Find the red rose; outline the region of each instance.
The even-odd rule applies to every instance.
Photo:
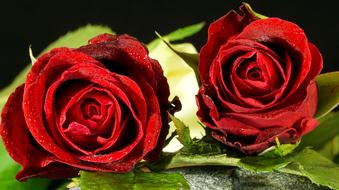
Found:
[[[76,175],[79,169],[112,172],[126,172],[131,170],[137,162],[143,159],[156,159],[160,152],[168,130],[167,112],[171,107],[168,101],[169,89],[166,79],[158,62],[148,57],[147,49],[137,40],[127,35],[118,36],[105,34],[91,39],[88,45],[76,49],[58,48],[41,56],[33,66],[27,77],[25,84],[19,87],[9,98],[3,110],[0,130],[3,141],[11,157],[23,166],[23,170],[17,175],[17,179],[22,180],[35,176],[54,177],[67,177]]]
[[[255,17],[247,7],[241,6],[241,14],[231,11],[210,25],[208,32],[208,40],[201,50],[199,68],[202,86],[197,96],[197,102],[199,107],[198,116],[211,131],[212,137],[225,144],[238,149],[247,154],[259,153],[275,144],[276,137],[283,143],[295,143],[300,140],[301,136],[316,128],[318,122],[312,118],[317,108],[317,87],[314,79],[320,72],[322,68],[322,57],[317,48],[309,42],[303,30],[293,23],[277,18],[260,19]]]

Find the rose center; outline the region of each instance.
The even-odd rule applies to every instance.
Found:
[[[262,75],[262,71],[257,67],[253,67],[255,68],[251,68],[247,73],[247,77],[249,80],[258,81],[262,81],[264,80]]]
[[[96,120],[100,119],[101,113],[101,108],[100,103],[95,100],[91,98],[86,98],[82,103],[80,107],[81,107],[81,111],[84,117],[84,118],[89,119],[96,121]]]
[[[262,70],[256,61],[257,60],[249,59],[244,59],[239,65],[238,63],[237,73],[239,77],[243,79],[247,79],[253,81],[259,81],[264,82],[265,80],[265,79],[262,72],[263,72]]]
[[[91,151],[103,146],[107,140],[118,126],[117,122],[120,123],[120,114],[121,110],[118,106],[119,104],[115,97],[107,90],[96,87],[93,85],[89,85],[71,96],[66,105],[63,106],[61,113],[61,124],[63,133],[68,137],[73,144],[69,145],[73,148],[82,152]]]

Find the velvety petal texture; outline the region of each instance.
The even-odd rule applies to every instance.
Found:
[[[201,48],[200,55],[199,70],[202,85],[196,98],[199,109],[197,114],[203,123],[212,130],[212,136],[219,141],[248,154],[260,153],[274,144],[277,137],[281,143],[296,143],[302,136],[315,128],[318,123],[313,117],[317,107],[317,87],[314,79],[320,73],[323,63],[320,52],[313,44],[309,42],[303,30],[293,23],[277,18],[260,19],[255,17],[246,6],[240,6],[240,14],[232,10],[209,26],[207,43]]]
[[[117,172],[127,172],[133,169],[136,163],[142,160],[154,160],[158,158],[166,136],[168,132],[168,119],[167,112],[174,109],[168,100],[169,92],[167,81],[158,62],[148,57],[148,51],[141,43],[131,36],[103,34],[91,39],[88,45],[76,49],[62,48],[55,49],[41,56],[34,64],[26,79],[26,83],[18,88],[9,98],[2,112],[1,125],[0,131],[5,145],[11,157],[24,167],[18,174],[17,180],[24,180],[31,177],[71,177],[76,175],[79,169],[96,171]]]

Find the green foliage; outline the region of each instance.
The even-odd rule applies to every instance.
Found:
[[[197,33],[203,28],[205,24],[204,22],[202,22],[181,28],[180,28],[164,36],[164,38],[168,40],[169,41],[173,41],[182,40],[188,37],[192,36]],[[161,39],[155,39],[147,45],[147,46],[150,51],[156,47],[161,41]]]
[[[291,164],[287,167],[279,169],[278,171],[283,172],[304,176],[310,179],[314,183],[319,185],[326,186],[333,189],[339,189],[339,166],[334,163],[315,151],[307,148],[295,154],[290,158]]]
[[[267,149],[258,155],[272,158],[277,157],[282,157],[287,155],[293,152],[295,148],[297,148],[300,142],[299,142],[295,144],[280,144],[280,143],[277,137],[276,142],[277,140],[276,146],[273,146]]]
[[[184,190],[188,190],[189,186],[186,181],[184,177],[180,174],[174,173],[154,173],[156,172],[145,173],[140,171],[136,171],[123,174],[104,173],[98,172],[92,172],[80,171],[80,186],[81,190],[94,190],[98,189],[103,190],[122,190],[120,189],[129,190],[145,190],[143,189],[156,190],[160,189],[165,190],[177,190],[181,189]]]
[[[156,162],[146,165],[150,168],[155,171],[160,171],[168,169],[197,166],[238,166],[238,162],[240,161],[240,158],[233,157],[229,157],[225,154],[208,154],[210,155],[202,154],[190,154],[187,152],[182,152],[180,151],[176,153],[168,153],[166,152],[162,153],[161,158]]]
[[[59,47],[63,47],[76,48],[87,44],[88,40],[100,34],[108,33],[110,34],[114,34],[114,32],[108,27],[107,26],[95,25],[88,24],[88,25],[81,27],[76,30],[69,32],[65,35],[61,37],[60,38],[49,45],[41,52],[44,53],[51,50],[51,49]]]
[[[302,140],[300,145],[301,147],[305,147],[309,146],[317,150],[321,149],[324,146],[338,135],[339,135],[339,112],[331,112],[319,120],[319,126],[314,130],[308,134],[304,136]]]
[[[336,189],[339,189],[339,166],[317,152],[308,148],[301,149],[299,148],[295,149],[299,144],[291,145],[279,145],[275,148],[261,155],[248,156],[227,150],[220,144],[211,142],[201,141],[193,142],[193,144],[186,148],[185,147],[175,153],[163,153],[162,158],[158,161],[148,165],[151,169],[156,171],[175,168],[197,166],[234,166],[256,172],[269,172],[276,171],[307,177],[314,183]],[[219,146],[219,148],[214,147],[212,152],[207,153],[210,145]],[[198,144],[200,145],[200,149],[194,149]]]
[[[317,77],[316,80],[318,88],[318,105],[317,112],[315,116],[315,117],[319,119],[323,117],[336,107],[339,103],[339,71],[335,72],[331,72],[322,74]]]
[[[252,171],[257,172],[269,172],[277,170],[286,166],[291,163],[291,160],[287,159],[285,159],[289,157],[274,157],[256,156],[248,156],[241,158],[239,162],[237,163],[239,167]]]
[[[264,19],[269,18],[267,16],[260,14],[254,11],[248,3],[243,3],[250,11],[254,16],[260,19]]]
[[[339,164],[338,160],[336,160],[339,156],[339,135],[337,135],[331,140],[327,142],[324,146],[319,149],[315,150],[327,158],[333,161],[338,164]]]
[[[190,131],[188,127],[179,119],[174,116],[170,115],[171,120],[173,121],[174,125],[176,128],[176,133],[178,136],[177,138],[182,145],[186,146],[190,146],[192,144],[192,140],[190,136]]]

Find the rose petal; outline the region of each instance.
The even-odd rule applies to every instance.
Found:
[[[116,35],[114,35],[106,33],[104,34],[102,34],[97,36],[93,38],[88,41],[88,44],[94,44],[108,42],[116,40],[118,36]]]
[[[100,36],[92,40],[96,41],[99,39],[104,39],[99,42],[106,41],[111,43],[90,45],[84,46],[76,50],[84,53],[98,60],[103,63],[112,71],[121,71],[116,73],[126,75],[135,80],[138,83],[139,78],[145,78],[151,85],[156,92],[160,103],[163,106],[168,106],[169,102],[168,103],[169,89],[168,84],[166,78],[164,77],[162,69],[158,61],[152,59],[148,57],[148,51],[139,41],[132,37],[126,34],[117,36],[113,35],[105,34],[104,36]]]
[[[244,146],[235,143],[235,145],[240,147],[241,151],[242,151],[248,154],[252,154],[259,153],[276,144],[276,138],[278,138],[280,143],[284,144],[288,144],[288,143],[292,144],[296,143],[299,139],[299,137],[296,133],[296,130],[292,128],[283,128],[286,130],[284,130],[277,128],[269,128],[266,130],[271,130],[269,131],[263,131],[262,134],[267,136],[264,138],[268,138],[266,140],[260,143]],[[274,130],[278,129],[278,131]]]
[[[79,51],[81,51],[96,58],[97,59],[108,64],[114,64],[108,67],[113,71],[117,68],[128,68],[124,70],[129,70],[129,73],[122,73],[134,79],[138,84],[141,78],[142,80],[144,77],[153,88],[156,93],[161,108],[163,126],[161,129],[160,135],[156,150],[154,150],[154,157],[159,155],[161,149],[164,141],[168,132],[168,128],[167,111],[170,107],[168,100],[169,93],[169,89],[166,78],[163,76],[163,72],[158,62],[155,60],[147,58],[147,52],[143,46],[138,42],[134,39],[124,35],[124,39],[122,38],[118,38],[115,43],[110,46],[100,46],[100,48],[104,48],[108,51],[100,53],[93,51],[94,47],[80,48]],[[135,52],[137,48],[139,52],[137,55]],[[117,52],[122,52],[119,57]],[[148,72],[144,72],[142,69],[148,70]],[[139,64],[138,67],[132,64]]]
[[[244,106],[244,101],[237,97],[236,92],[234,92],[234,91],[229,84],[231,83],[230,79],[225,81],[225,79],[229,79],[227,77],[231,75],[231,69],[227,70],[225,69],[227,68],[231,68],[233,63],[233,62],[229,63],[229,62],[235,54],[238,55],[243,55],[246,57],[250,57],[254,53],[252,48],[236,46],[221,52],[215,59],[211,65],[210,72],[209,70],[210,76],[210,81],[212,85],[220,99],[221,100],[225,100],[226,103],[229,99],[230,102],[238,103],[240,106]],[[245,54],[248,53],[248,55]]]
[[[294,126],[299,133],[300,136],[302,136],[310,132],[315,129],[318,125],[319,123],[320,122],[315,119],[310,117],[308,118],[302,118],[300,121],[300,123],[296,123],[298,124]]]
[[[44,97],[47,90],[47,86],[53,81],[53,78],[57,77],[62,72],[66,69],[73,65],[81,63],[89,63],[97,65],[102,65],[90,57],[81,53],[73,52],[66,48],[65,48],[52,51],[41,58],[34,64],[30,72],[27,77],[26,82],[24,93],[23,104],[23,109],[25,116],[26,122],[29,130],[33,136],[36,141],[46,150],[62,160],[75,163],[78,162],[76,157],[71,153],[60,147],[50,135],[45,127],[43,115],[43,107]]]
[[[145,135],[142,143],[142,148],[143,152],[142,157],[143,157],[147,154],[149,155],[144,159],[149,160],[153,160],[157,159],[160,154],[161,150],[162,150],[165,139],[166,138],[159,138],[159,136],[163,135],[161,130],[168,129],[167,113],[165,111],[165,116],[161,117],[160,107],[155,93],[151,86],[147,81],[143,80],[141,81],[140,82],[140,87],[145,90],[144,91],[143,90],[145,99],[146,98],[148,110],[148,122],[146,125],[144,130],[148,132]],[[165,121],[161,121],[163,117]],[[153,152],[149,152],[153,150]],[[167,130],[166,135],[168,132]]]
[[[23,96],[23,113],[27,127],[27,133],[32,135],[32,139],[36,139],[37,146],[42,148],[47,154],[53,155],[53,163],[44,162],[45,166],[29,167],[20,174],[20,178],[36,176],[47,176],[51,174],[47,169],[57,175],[62,174],[58,171],[68,172],[71,176],[75,175],[73,169],[69,170],[69,166],[80,169],[110,172],[126,172],[131,170],[135,164],[152,151],[159,155],[157,147],[162,147],[164,138],[167,134],[168,126],[167,110],[172,107],[168,101],[169,91],[168,85],[158,62],[149,58],[145,47],[135,39],[127,35],[119,36],[113,36],[106,34],[90,40],[91,45],[75,50],[64,48],[53,50],[39,59],[29,74]],[[97,135],[94,140],[102,146],[94,151],[93,157],[84,161],[79,158],[79,153],[72,152],[67,145],[67,140],[62,135],[62,130],[67,133],[80,144],[92,135]],[[67,93],[63,93],[64,84],[75,80],[86,81],[81,85],[74,85],[73,89],[66,89]],[[66,123],[66,128],[62,129],[62,125],[56,126],[59,115]],[[90,56],[80,53],[81,49],[85,49]],[[107,98],[102,92],[100,88],[107,89]],[[82,98],[78,94],[87,91]],[[114,128],[112,133],[108,133],[110,127]],[[85,102],[91,98],[96,102]],[[69,111],[65,111],[65,107],[69,107]],[[61,92],[64,96],[57,96]],[[101,60],[102,64],[94,59]],[[123,123],[117,122],[120,118]],[[110,137],[117,136],[115,140]],[[67,106],[73,102],[72,106]]]
[[[60,179],[71,178],[79,175],[79,171],[78,169],[64,164],[58,163],[53,163],[51,164],[50,164],[45,167],[31,167],[27,168],[24,170],[19,172],[16,177],[18,181],[25,181],[30,178],[35,177],[41,177],[55,179]]]
[[[321,54],[317,47],[312,43],[309,43],[309,47],[311,52],[312,58],[312,63],[310,73],[308,75],[311,80],[315,78],[321,71],[323,67],[323,59]]]
[[[119,35],[113,40],[108,43],[101,43],[93,44],[81,47],[75,51],[78,51],[84,53],[98,60],[106,66],[110,71],[125,75],[127,75],[136,79],[141,78],[146,78],[150,83],[156,89],[157,82],[154,73],[151,60],[148,56],[147,49],[138,41],[134,38],[127,35]]]
[[[139,118],[145,118],[148,112],[143,111],[146,107],[144,102],[142,93],[139,87],[131,80],[126,77],[115,75],[98,67],[95,67],[92,65],[79,64],[64,72],[60,78],[61,81],[66,81],[70,79],[87,80],[102,87],[110,90],[115,96],[120,98],[129,108],[136,122],[136,127],[141,125]],[[121,151],[111,155],[112,156],[110,160],[102,158],[105,162],[112,161],[113,157],[117,160],[124,156],[122,153],[126,154],[130,151],[125,150],[125,152]],[[142,136],[142,130],[135,130],[138,136],[130,146],[125,148],[132,149],[139,142]],[[141,108],[136,110],[139,116],[135,114],[130,101],[133,101],[133,106]],[[95,155],[95,159],[99,159],[100,156]],[[86,161],[90,161],[89,160],[86,156]],[[126,95],[123,91],[128,92]],[[90,158],[94,157],[91,154]],[[120,87],[116,86],[117,83]],[[84,72],[87,75],[83,75]],[[100,77],[97,76],[100,75]]]
[[[316,110],[317,96],[317,90],[316,83],[314,82],[307,88],[307,92],[300,90],[296,96],[301,99],[294,100],[294,104],[264,113],[253,113],[249,114],[235,113],[221,113],[214,104],[212,99],[205,95],[202,95],[202,100],[198,101],[200,105],[207,106],[204,108],[210,112],[202,114],[201,110],[199,110],[198,115],[206,125],[214,131],[213,136],[218,140],[230,146],[235,147],[248,154],[257,153],[273,145],[275,140],[275,136],[278,136],[285,143],[295,143],[300,137],[302,135],[314,129],[317,124],[316,120],[310,119],[300,121],[300,118],[312,118]],[[273,131],[278,128],[287,129],[277,135],[271,136],[273,133],[268,131]],[[253,139],[251,143],[252,135],[258,135],[256,144]],[[260,129],[262,132],[256,132],[250,129]],[[231,134],[233,136],[230,142],[227,137]],[[207,113],[212,120],[205,116]],[[250,124],[250,128],[245,125]],[[246,142],[245,144],[241,143],[242,141]],[[219,130],[222,133],[218,133]]]
[[[206,44],[201,48],[200,53],[199,59],[200,61],[198,67],[202,84],[209,83],[209,68],[214,58],[217,54],[219,50],[220,46],[226,43],[229,39],[238,34],[243,30],[245,26],[252,22],[256,19],[247,8],[243,6],[239,9],[242,11],[240,15],[234,11],[231,11],[227,14],[211,24],[210,25],[208,31],[208,40]]]
[[[293,87],[289,91],[288,96],[298,89],[305,78],[306,78],[311,67],[311,55],[307,38],[303,30],[293,23],[277,18],[269,18],[267,19],[263,19],[257,20],[251,23],[247,26],[244,29],[237,37],[237,39],[248,39],[263,43],[270,43],[284,47],[293,57],[295,59],[293,62],[293,67],[298,73],[294,73],[297,77],[293,82]]]
[[[250,123],[260,129],[265,128],[269,126],[283,126],[287,128],[292,127],[296,121],[301,118],[308,117],[312,117],[316,111],[317,97],[317,87],[314,81],[306,90],[300,90],[298,95],[296,95],[297,100],[294,100],[294,104],[283,106],[267,112],[243,114],[239,113],[223,113],[223,117],[227,116],[247,123]]]
[[[4,144],[10,156],[23,167],[22,171],[17,175],[17,180],[24,180],[28,177],[25,173],[30,171],[30,168],[37,168],[44,167],[57,160],[54,156],[48,153],[33,140],[28,130],[25,120],[22,108],[22,102],[24,90],[24,85],[20,85],[11,95],[8,99],[6,104],[3,109],[1,117],[0,133]]]

